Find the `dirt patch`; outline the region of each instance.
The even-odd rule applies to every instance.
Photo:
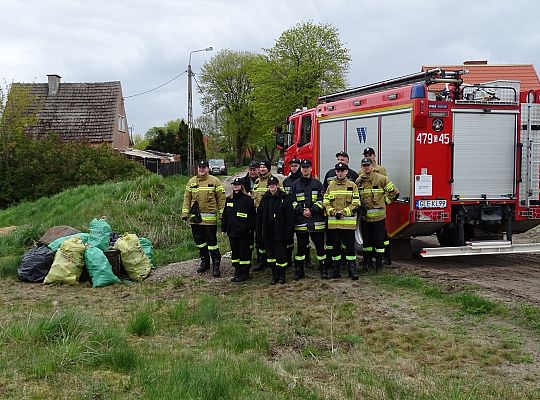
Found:
[[[210,270],[200,274],[195,271],[199,267],[200,261],[199,259],[194,259],[176,263],[172,263],[154,270],[150,276],[145,280],[152,282],[161,282],[171,277],[184,276],[197,276],[210,282],[217,282],[228,281],[234,274],[234,270],[231,264],[230,257],[223,255],[220,268],[221,276],[218,278],[213,277]]]
[[[0,227],[0,236],[5,235],[6,235],[10,234],[16,230],[17,226],[9,226],[5,227]]]
[[[526,254],[506,254],[432,258],[424,259],[419,258],[412,260],[394,262],[394,268],[404,272],[413,273],[451,285],[460,286],[464,284],[472,285],[481,287],[486,294],[498,300],[507,301],[521,301],[535,305],[540,305],[540,254],[536,253]],[[520,243],[540,242],[540,228],[538,227],[528,232],[515,236],[515,242]],[[414,238],[414,247],[419,247],[435,245],[435,238],[423,238],[419,240]]]

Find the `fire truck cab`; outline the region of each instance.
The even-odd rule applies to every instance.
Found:
[[[349,166],[358,172],[364,147],[373,147],[377,152],[377,161],[386,168],[389,178],[400,190],[400,198],[388,206],[386,224],[389,237],[395,239],[436,234],[442,247],[421,250],[423,256],[433,256],[540,251],[540,245],[516,245],[512,243],[512,234],[526,231],[540,224],[540,105],[537,101],[540,91],[521,95],[517,81],[499,81],[476,85],[463,85],[461,77],[466,71],[433,70],[405,76],[322,97],[315,108],[295,111],[288,119],[288,132],[277,136],[276,144],[285,150],[285,173],[288,173],[288,161],[294,157],[312,159],[314,175],[322,176],[335,165],[335,153],[344,150],[351,156]],[[486,242],[474,241],[487,235],[499,240]]]

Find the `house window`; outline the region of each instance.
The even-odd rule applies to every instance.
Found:
[[[118,115],[118,130],[122,132],[125,132],[126,130],[126,117],[121,115]]]

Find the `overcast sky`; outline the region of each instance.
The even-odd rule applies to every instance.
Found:
[[[461,63],[466,60],[487,60],[492,64],[523,63],[540,68],[540,3],[536,0],[482,0],[478,1],[378,0],[308,0],[298,1],[268,0],[91,0],[0,0],[0,77],[8,82],[46,82],[48,73],[60,74],[63,82],[121,81],[124,97],[155,88],[186,70],[190,51],[212,46],[214,51],[193,54],[191,62],[194,73],[220,49],[260,51],[273,45],[282,32],[302,21],[331,24],[338,28],[342,42],[350,51],[352,59],[348,80],[351,87],[419,71],[422,65]],[[150,127],[162,125],[172,119],[187,118],[187,78],[185,74],[173,82],[148,94],[126,99],[127,118],[135,133],[144,134]],[[202,112],[197,93],[194,97],[194,118]]]

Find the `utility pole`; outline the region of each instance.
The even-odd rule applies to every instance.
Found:
[[[196,172],[195,167],[194,152],[193,129],[193,117],[192,94],[192,77],[193,75],[191,65],[191,55],[194,53],[204,51],[211,51],[214,49],[212,47],[208,47],[204,49],[195,50],[190,52],[188,66],[188,107],[188,160],[187,164],[188,170],[188,175],[194,175]]]

